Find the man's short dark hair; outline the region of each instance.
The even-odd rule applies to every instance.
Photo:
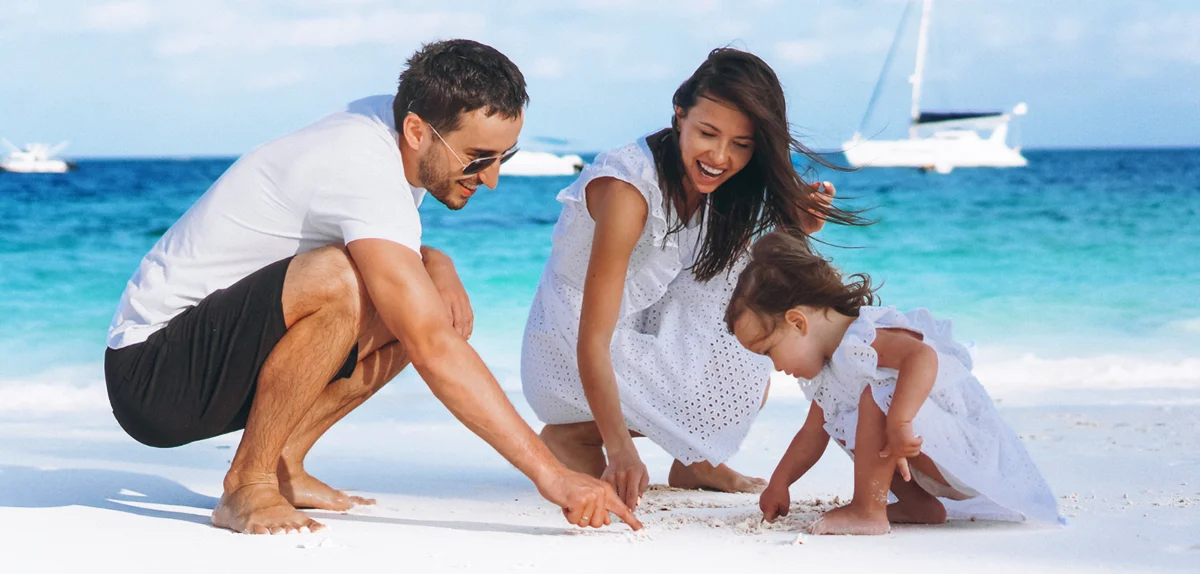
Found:
[[[529,101],[524,77],[516,65],[499,51],[489,46],[472,40],[454,39],[426,44],[407,61],[407,67],[400,75],[398,88],[393,107],[396,129],[402,131],[403,122],[408,112],[415,113],[444,134],[460,128],[460,114],[481,109],[489,116],[499,114],[505,118],[517,118]]]

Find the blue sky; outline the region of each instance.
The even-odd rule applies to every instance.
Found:
[[[464,36],[492,44],[510,56],[526,72],[532,98],[523,139],[547,135],[569,139],[573,148],[592,151],[618,145],[667,123],[672,92],[714,46],[732,44],[760,54],[776,69],[789,96],[789,117],[804,140],[817,148],[835,147],[856,129],[904,7],[901,0],[814,1],[756,0],[612,0],[409,2],[362,0],[228,0],[184,1],[6,0],[0,12],[0,45],[5,71],[0,87],[0,135],[16,142],[72,140],[68,155],[234,155],[315,119],[360,96],[391,91],[404,61],[422,41]],[[934,7],[925,108],[1002,108],[1027,101],[1030,112],[1016,128],[1025,147],[1200,146],[1200,3],[1191,0],[1127,1],[1039,0],[940,0]],[[903,132],[916,34],[914,18],[870,132],[888,135]]]

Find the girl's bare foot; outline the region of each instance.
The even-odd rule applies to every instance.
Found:
[[[810,528],[810,532],[815,535],[882,535],[890,532],[890,526],[886,513],[877,511],[865,511],[853,503],[831,510],[822,515]]]
[[[212,522],[214,526],[225,528],[238,532],[252,534],[275,534],[300,532],[303,527],[315,532],[325,527],[322,524],[312,519],[292,506],[279,492],[274,483],[250,483],[242,486],[224,494],[212,514]]]
[[[671,467],[668,479],[668,484],[673,487],[685,489],[706,489],[724,492],[753,493],[760,493],[767,485],[767,481],[760,478],[748,477],[735,471],[724,464],[715,467],[708,462],[701,462],[686,466],[676,459]]]
[[[335,489],[316,478],[306,473],[298,473],[285,477],[281,473],[279,481],[279,492],[286,501],[296,508],[305,508],[335,511],[345,511],[357,505],[375,505],[375,500],[347,494],[343,491]]]

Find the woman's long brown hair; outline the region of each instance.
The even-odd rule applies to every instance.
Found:
[[[733,267],[755,238],[776,227],[800,230],[802,214],[810,212],[834,224],[853,225],[868,224],[857,213],[836,208],[814,197],[815,193],[793,166],[791,152],[795,152],[824,167],[845,171],[798,142],[791,132],[786,113],[786,102],[782,87],[774,71],[758,56],[732,48],[719,48],[712,51],[704,62],[674,93],[673,104],[687,112],[703,97],[734,106],[749,117],[754,127],[754,152],[749,164],[704,199],[708,208],[707,229],[692,273],[698,280],[706,281]],[[685,203],[684,171],[679,144],[678,117],[672,117],[672,128],[650,137],[650,141],[666,206],[672,212]],[[667,233],[677,233],[686,225],[682,218],[676,218]]]

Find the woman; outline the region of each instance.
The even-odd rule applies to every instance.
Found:
[[[807,185],[792,166],[791,149],[823,165],[830,165],[796,142],[789,132],[783,91],[773,70],[758,57],[736,49],[717,49],[675,93],[672,127],[598,156],[558,198],[564,207],[555,229],[553,250],[541,279],[526,328],[522,356],[524,395],[545,427],[540,436],[567,467],[606,479],[632,509],[648,484],[648,473],[631,438],[645,435],[676,458],[668,476],[671,486],[736,492],[758,490],[766,481],[748,478],[721,464],[736,452],[766,396],[771,360],[745,351],[724,328],[723,313],[752,238],[773,227],[787,226],[813,233],[826,221],[858,223],[857,216],[831,207],[832,186]]]

